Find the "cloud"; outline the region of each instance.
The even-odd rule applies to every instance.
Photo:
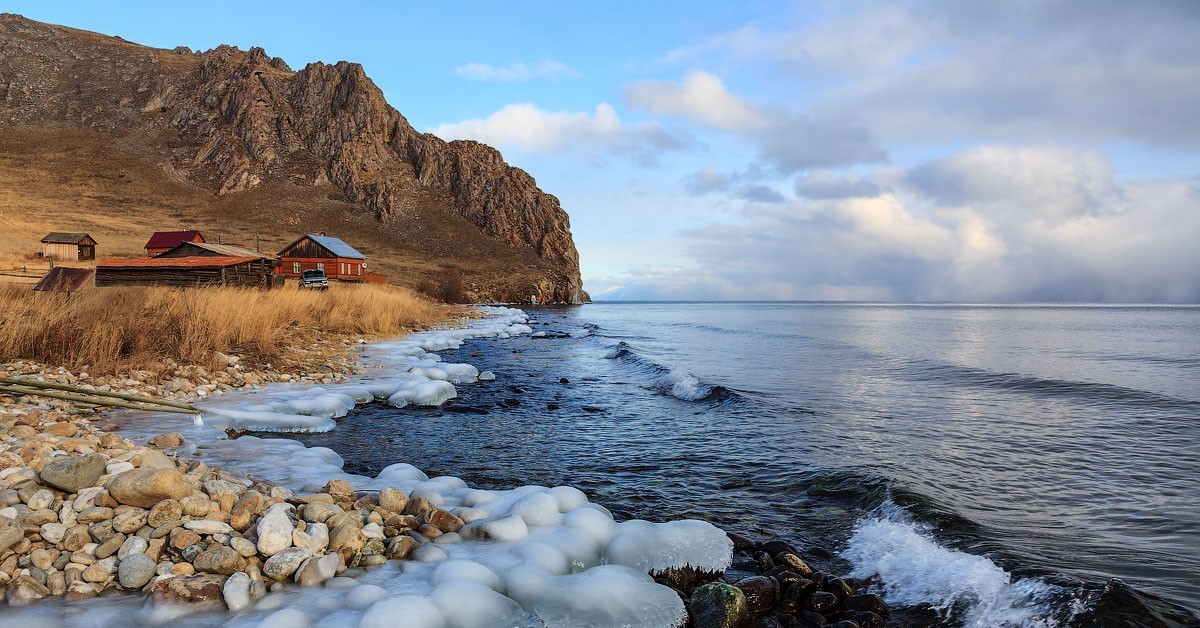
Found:
[[[686,190],[692,195],[701,195],[709,193],[728,190],[732,186],[730,176],[720,172],[714,167],[710,165],[686,177],[682,181]]]
[[[812,299],[841,298],[882,300],[1200,302],[1200,248],[1193,243],[1200,230],[1200,193],[1195,179],[1117,182],[1107,161],[1097,153],[1037,145],[1012,147],[996,146],[962,151],[906,171],[871,172],[862,177],[826,173],[798,178],[798,186],[831,189],[840,193],[806,196],[791,202],[747,205],[736,219],[711,222],[685,232],[693,273],[634,272],[606,283],[621,288],[616,294],[636,294],[643,298]],[[864,181],[878,187],[877,194],[842,194],[843,188],[859,188]]]
[[[539,78],[577,78],[583,75],[571,66],[555,60],[544,59],[528,65],[521,61],[515,61],[506,66],[499,66],[483,63],[470,63],[455,67],[455,73],[460,76],[471,80],[503,82],[524,82]]]
[[[736,191],[736,197],[753,202],[772,204],[784,203],[785,199],[784,196],[776,190],[768,186],[760,184],[749,184],[738,187]]]
[[[445,139],[472,139],[502,148],[515,148],[534,153],[554,153],[585,150],[603,150],[631,156],[643,161],[651,160],[661,152],[681,150],[690,145],[690,138],[678,132],[670,132],[658,125],[650,123],[627,124],[622,121],[611,105],[604,103],[598,105],[593,112],[549,112],[528,103],[508,105],[486,117],[435,126],[429,131]]]
[[[816,170],[801,174],[796,178],[794,186],[795,193],[798,197],[819,200],[878,196],[881,192],[879,185],[852,172],[843,174],[827,170]]]
[[[644,81],[630,86],[624,94],[628,105],[654,114],[676,116],[707,128],[735,134],[749,140],[757,149],[759,159],[780,174],[790,174],[810,168],[884,161],[888,154],[875,141],[865,122],[851,114],[830,109],[813,109],[794,113],[782,107],[756,105],[729,92],[719,77],[705,72],[690,72],[680,81]]]

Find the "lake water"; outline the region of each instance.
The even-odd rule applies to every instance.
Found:
[[[965,625],[1195,625],[1200,596],[1200,307],[786,304],[641,304],[529,309],[544,337],[478,340],[441,354],[446,361],[468,362],[496,372],[498,381],[460,386],[458,402],[488,414],[368,405],[355,410],[331,432],[298,438],[307,444],[328,446],[344,456],[347,470],[372,475],[397,460],[410,462],[432,474],[449,473],[486,488],[530,483],[577,486],[619,516],[661,520],[696,517],[761,537],[779,537],[834,553],[858,575],[881,574],[888,600],[899,605],[935,607]]]

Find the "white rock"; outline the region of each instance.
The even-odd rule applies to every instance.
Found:
[[[229,534],[233,532],[233,528],[229,525],[220,521],[204,520],[194,520],[183,523],[185,528],[196,532],[200,534]]]
[[[323,523],[309,523],[304,531],[295,530],[293,533],[293,546],[310,549],[315,553],[323,552],[328,547],[329,541],[329,530],[327,525]]]
[[[54,499],[53,493],[45,489],[40,489],[30,496],[27,505],[33,511],[47,509],[53,503]]]
[[[272,556],[263,564],[262,571],[265,576],[275,580],[280,580],[288,577],[295,573],[303,561],[313,555],[312,549],[291,547],[282,550]]]
[[[257,525],[257,532],[258,536],[257,547],[260,553],[269,557],[291,546],[294,527],[288,515],[295,508],[289,504],[279,503],[271,507],[266,515],[260,519]]]
[[[135,468],[133,464],[128,462],[111,462],[106,467],[106,474],[111,475],[116,475]]]
[[[56,545],[62,541],[68,528],[67,524],[59,523],[46,523],[41,526],[40,531],[40,535],[46,542]],[[0,516],[2,516],[2,511],[0,511]]]
[[[362,528],[362,531],[367,538],[372,539],[384,540],[386,538],[382,526],[376,523],[369,523]]]
[[[117,553],[118,560],[124,561],[131,553],[145,553],[149,546],[147,539],[134,535],[128,537]]]
[[[251,601],[250,594],[251,580],[248,574],[244,572],[237,572],[232,575],[226,580],[222,590],[224,600],[228,608],[232,611],[238,611],[249,606]]]

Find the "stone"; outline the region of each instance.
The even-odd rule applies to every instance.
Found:
[[[172,499],[165,499],[154,505],[150,510],[147,523],[152,527],[157,528],[169,522],[182,519],[183,513],[182,508],[178,500]]]
[[[697,587],[692,593],[688,601],[687,606],[694,628],[749,628],[751,624],[751,616],[745,596],[741,590],[724,582],[713,582]]]
[[[155,574],[157,565],[150,557],[143,553],[134,552],[128,555],[121,561],[118,567],[118,582],[124,589],[139,589],[146,585]]]
[[[180,447],[186,442],[183,436],[178,433],[164,433],[149,439],[148,444],[154,447],[162,449],[170,449]]]
[[[121,474],[109,481],[106,488],[111,497],[119,503],[145,508],[150,508],[164,499],[180,499],[190,494],[193,489],[182,474],[173,469],[134,469]]]
[[[298,547],[306,548],[318,553],[324,551],[329,545],[329,529],[324,523],[309,523],[304,531],[296,530],[293,533],[293,546]]]
[[[32,551],[29,556],[32,565],[44,571],[48,571],[52,567],[53,563],[57,556],[48,550],[40,548]]]
[[[26,504],[30,510],[36,511],[48,509],[54,501],[55,497],[53,493],[45,489],[40,489],[33,493],[28,500]],[[55,520],[58,520],[56,515]]]
[[[291,546],[294,527],[288,515],[295,509],[290,504],[280,503],[271,507],[266,514],[258,521],[257,528],[258,539],[257,546],[260,553],[265,556],[269,557]]]
[[[420,515],[434,509],[433,504],[423,497],[419,497],[415,498],[410,498],[402,514],[414,515]]]
[[[316,556],[306,559],[295,573],[294,580],[302,586],[314,586],[319,585],[334,577],[340,565],[340,557],[337,553],[320,556]]]
[[[82,574],[84,581],[92,583],[101,583],[105,582],[111,578],[111,573],[99,563],[95,563],[86,567]]]
[[[312,549],[290,547],[279,552],[267,559],[262,568],[263,575],[274,580],[282,580],[292,575],[300,566],[302,562],[313,555]]]
[[[192,517],[203,517],[209,513],[212,502],[202,495],[189,495],[180,499],[179,501],[184,515]]]
[[[141,455],[141,460],[138,467],[144,469],[176,469],[175,462],[168,456],[162,452],[154,449],[150,449],[144,451]]]
[[[118,560],[123,560],[133,553],[146,553],[149,548],[149,541],[139,536],[131,536],[125,540],[117,554]]]
[[[780,589],[778,581],[768,576],[755,576],[738,581],[735,586],[741,590],[745,596],[748,608],[751,613],[757,615],[763,614],[770,610],[779,599]]]
[[[230,541],[230,546],[241,555],[245,557],[251,557],[256,555],[258,550],[255,543],[243,537],[233,537]]]
[[[387,487],[381,490],[379,494],[379,507],[396,514],[402,513],[406,508],[408,501],[408,495],[396,488]]]
[[[838,606],[839,601],[837,596],[831,593],[823,591],[814,591],[807,600],[806,607],[809,609],[822,614],[827,614]]]
[[[423,516],[427,523],[434,526],[442,532],[457,532],[464,526],[464,521],[458,517],[446,511],[439,509],[435,509],[425,513]]]
[[[229,523],[235,530],[244,531],[249,528],[254,516],[261,512],[266,500],[263,494],[255,490],[246,491],[231,509]]]
[[[335,502],[354,502],[354,491],[351,485],[345,480],[330,480],[321,490],[321,492],[327,493],[333,498]]]
[[[113,517],[113,529],[126,534],[134,532],[146,525],[148,518],[148,511],[140,508],[121,511]]]
[[[51,592],[48,588],[28,575],[20,575],[9,583],[5,594],[7,602],[10,606],[24,606],[48,596]]]
[[[95,506],[78,513],[77,518],[77,522],[89,524],[112,519],[115,515],[114,509],[106,507]]]
[[[52,459],[44,465],[39,475],[43,483],[69,493],[75,493],[86,487],[92,487],[105,471],[106,461],[104,457],[97,453],[89,453],[81,456],[73,457],[60,456]]]
[[[231,574],[222,587],[222,597],[227,607],[232,611],[239,611],[249,606],[251,602],[251,579],[249,575],[243,572]]]
[[[114,555],[122,546],[126,539],[126,535],[119,533],[114,534],[96,547],[95,554],[97,557],[103,559]]]
[[[192,605],[192,609],[197,609],[220,605],[222,598],[222,590],[227,577],[219,574],[198,574],[196,575],[183,575],[154,582],[151,586],[150,592],[156,603],[179,603]]]
[[[229,534],[234,531],[231,526],[223,522],[206,520],[192,520],[184,523],[184,528],[191,530],[203,535],[225,534]]]
[[[244,570],[247,564],[246,558],[232,548],[221,545],[214,545],[196,556],[192,563],[197,571],[202,572],[228,575]]]
[[[331,518],[345,512],[341,507],[331,503],[317,502],[305,504],[302,510],[302,519],[308,522],[326,522]]]
[[[47,434],[57,437],[64,438],[69,438],[75,436],[79,431],[78,427],[69,422],[64,421],[52,424],[42,430]]]
[[[21,525],[16,521],[7,517],[0,517],[0,552],[4,551],[16,544],[24,538],[24,531]]]
[[[61,545],[64,550],[74,552],[80,550],[83,546],[91,541],[91,537],[87,525],[79,524],[68,529],[64,535]],[[3,532],[2,534],[3,524],[0,520],[0,546],[2,546]]]
[[[47,509],[41,509],[26,514],[23,518],[25,524],[27,525],[39,527],[44,524],[58,521],[58,513],[53,510]]]
[[[199,543],[200,537],[196,532],[182,528],[177,528],[172,530],[169,536],[170,542],[170,546],[178,550],[182,550],[188,547]]]
[[[888,606],[878,594],[857,594],[847,597],[843,602],[843,607],[848,610],[857,611],[870,612],[885,618],[890,614]]]
[[[419,545],[418,541],[412,537],[407,535],[400,535],[389,542],[387,546],[386,556],[391,559],[408,559]]]
[[[351,557],[365,546],[367,538],[361,529],[348,523],[336,526],[330,530],[329,541],[329,549],[339,552],[348,563]]]

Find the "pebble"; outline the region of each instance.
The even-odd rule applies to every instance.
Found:
[[[157,565],[150,557],[143,553],[135,552],[127,555],[120,563],[118,569],[118,581],[122,587],[129,589],[138,589],[146,585],[156,573]]]

